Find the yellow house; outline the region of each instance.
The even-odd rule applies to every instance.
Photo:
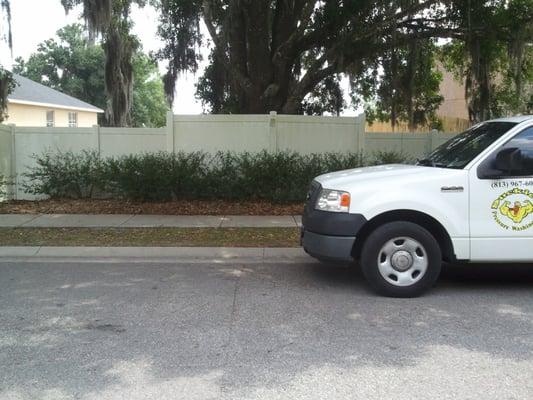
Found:
[[[4,123],[21,126],[73,127],[90,127],[97,124],[97,119],[98,113],[103,113],[104,111],[92,105],[24,77],[17,74],[13,74],[15,80],[18,84],[12,93],[8,96],[7,111],[8,116]]]

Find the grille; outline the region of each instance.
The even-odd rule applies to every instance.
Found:
[[[304,214],[308,212],[313,210],[315,204],[321,188],[321,186],[318,182],[314,181],[312,181],[306,196],[305,208],[304,209]]]

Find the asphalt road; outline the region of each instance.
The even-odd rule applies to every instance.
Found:
[[[114,263],[86,264],[0,263],[0,399],[72,399],[342,399],[533,399],[533,266],[472,266],[447,268],[437,287],[424,298],[406,300],[379,298],[367,290],[358,270],[315,264],[172,264]]]

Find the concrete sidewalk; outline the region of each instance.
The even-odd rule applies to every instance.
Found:
[[[164,227],[193,228],[210,227],[214,228],[229,227],[255,227],[259,228],[280,227],[301,227],[301,216],[200,216],[152,215],[116,214],[105,215],[101,214],[94,215],[84,214],[0,214],[0,227],[28,227],[51,228],[76,227],[81,228],[141,228]]]

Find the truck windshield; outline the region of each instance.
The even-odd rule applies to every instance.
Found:
[[[427,158],[419,160],[416,164],[420,165],[447,168],[462,169],[484,150],[509,130],[517,124],[510,122],[486,122],[477,125],[454,137],[434,150]]]

